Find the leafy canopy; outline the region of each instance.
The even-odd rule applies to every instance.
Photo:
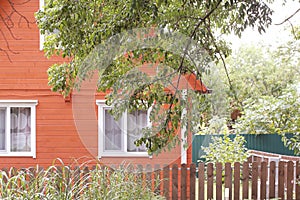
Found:
[[[225,1],[219,0],[200,1],[192,0],[187,1],[179,0],[158,0],[154,1],[144,0],[113,0],[109,1],[97,0],[93,1],[85,0],[72,1],[66,0],[48,0],[44,9],[36,13],[36,17],[41,33],[47,34],[46,41],[44,45],[45,54],[50,57],[55,54],[70,58],[71,62],[53,66],[48,70],[49,83],[53,91],[57,91],[66,96],[73,90],[78,68],[86,56],[99,44],[104,42],[114,35],[130,29],[155,27],[174,32],[180,32],[194,41],[206,51],[210,59],[216,62],[222,60],[230,54],[230,50],[224,40],[220,39],[219,35],[233,33],[240,36],[247,27],[255,27],[259,32],[263,32],[271,23],[272,10],[263,2],[258,0],[249,1],[239,0],[229,0]],[[140,84],[134,95],[127,104],[120,104],[114,109],[125,110],[129,105],[133,109],[138,109],[139,106],[133,106],[145,99],[150,104],[156,101],[156,107],[161,108],[167,104],[169,108],[165,112],[165,117],[159,117],[158,109],[152,111],[152,116],[156,116],[151,119],[153,124],[160,124],[159,128],[150,134],[145,134],[136,144],[146,143],[149,153],[159,152],[166,146],[172,148],[180,141],[175,133],[179,126],[188,125],[187,132],[194,126],[192,122],[199,122],[199,117],[195,114],[190,113],[182,117],[182,110],[188,107],[187,103],[189,99],[193,100],[190,111],[198,112],[202,109],[200,93],[191,96],[186,102],[175,95],[165,93],[159,81],[152,81],[147,84]],[[188,61],[186,54],[177,55],[164,49],[156,48],[140,49],[128,53],[133,55],[130,59],[124,60],[124,56],[120,55],[114,59],[99,81],[99,88],[103,91],[110,89],[131,69],[139,63],[129,63],[142,56],[141,63],[156,61],[160,64],[165,64],[172,67],[178,75],[178,82],[185,72],[194,72],[199,79],[208,70],[203,69],[203,63],[195,63]],[[158,54],[165,59],[156,59]],[[147,95],[141,95],[144,91]],[[113,95],[113,99],[119,95]]]

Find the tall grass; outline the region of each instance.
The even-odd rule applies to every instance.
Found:
[[[91,169],[83,165],[76,167],[65,166],[61,161],[61,165],[53,165],[45,170],[37,167],[17,170],[13,168],[9,170],[0,170],[0,199],[7,199],[49,200],[53,200],[96,199],[106,200],[121,199],[164,199],[163,197],[156,194],[151,190],[151,182],[147,182],[143,177],[143,175],[134,170],[128,165],[122,165],[119,167],[114,169],[98,164]],[[157,187],[159,182],[155,180],[155,187]]]

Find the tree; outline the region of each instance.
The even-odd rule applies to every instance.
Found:
[[[36,16],[41,32],[48,35],[44,47],[47,57],[56,54],[70,58],[71,62],[53,66],[48,70],[50,84],[53,90],[67,96],[74,87],[77,72],[85,57],[98,45],[106,41],[114,35],[129,29],[157,27],[170,32],[179,32],[195,42],[203,50],[199,54],[205,50],[210,60],[217,62],[222,61],[226,70],[225,58],[230,54],[230,50],[224,40],[220,39],[216,33],[226,34],[233,33],[240,36],[247,27],[256,27],[259,32],[263,32],[271,23],[272,10],[263,2],[258,0],[252,1],[235,0],[187,1],[178,0],[168,1],[128,0],[96,1],[80,0],[76,1],[62,0],[49,0],[43,11],[39,11]],[[199,118],[190,113],[185,117],[190,120],[181,119],[183,110],[188,101],[193,101],[191,111],[200,112],[202,95],[196,94],[187,98],[187,102],[177,96],[178,86],[174,94],[165,94],[160,78],[138,85],[134,90],[131,97],[124,104],[116,100],[118,89],[122,86],[119,77],[123,76],[137,65],[153,61],[170,66],[177,73],[179,82],[182,74],[193,71],[199,78],[209,69],[208,62],[195,63],[189,58],[185,50],[180,56],[158,47],[141,49],[128,52],[130,59],[126,59],[122,56],[116,57],[100,79],[101,90],[114,89],[109,99],[112,104],[119,105],[115,115],[126,109],[140,109],[141,102],[148,102],[142,106],[147,108],[155,102],[155,107],[152,111],[152,124],[161,124],[157,129],[145,130],[144,136],[135,142],[138,146],[143,143],[147,145],[149,153],[158,152],[166,146],[171,148],[180,141],[174,133],[179,126],[188,125],[188,130],[194,126],[192,122],[198,122]],[[159,111],[165,105],[169,105],[167,110],[163,110],[164,114],[161,118]],[[231,88],[233,86],[227,72],[227,77]],[[128,82],[127,85],[130,91],[134,89],[129,87],[132,82]],[[185,48],[192,46],[189,41]],[[137,63],[138,58],[142,59]],[[167,74],[162,73],[161,77]],[[206,68],[200,67],[204,65]]]
[[[0,39],[4,41],[4,43],[1,42],[0,47],[0,52],[3,52],[8,58],[11,62],[10,55],[11,54],[15,54],[19,53],[17,52],[12,49],[11,48],[9,44],[9,39],[11,38],[15,40],[19,40],[22,38],[18,38],[14,33],[14,28],[22,22],[25,22],[28,28],[30,28],[30,24],[36,23],[34,22],[30,22],[28,18],[19,11],[19,7],[22,6],[26,5],[27,3],[31,1],[32,0],[25,0],[19,3],[17,3],[12,0],[6,0],[0,2],[0,25],[1,23],[0,32]],[[15,20],[18,19],[18,21]]]
[[[298,67],[299,65],[299,41],[297,35],[297,27],[294,27],[293,31],[294,39],[282,45],[277,50],[262,46],[245,46],[241,48],[226,59],[229,74],[236,92],[236,96],[229,90],[230,86],[216,85],[213,89],[218,96],[218,93],[224,94],[225,89],[225,98],[230,100],[221,105],[229,110],[237,108],[241,111],[242,115],[233,125],[232,133],[241,134],[264,134],[269,133],[281,135],[284,142],[290,149],[294,150],[296,154],[300,154],[300,136],[299,132],[300,128],[299,111],[299,81],[300,75]],[[225,116],[227,120],[212,115],[211,120],[201,127],[200,133],[219,133],[221,128],[229,121],[229,115]],[[226,85],[224,79],[225,72],[220,73],[221,66],[216,65],[218,72],[216,76],[210,77],[212,79],[220,79]],[[288,139],[285,135],[287,133],[294,133],[293,137]]]
[[[280,53],[281,50],[273,50],[269,47],[261,46],[244,46],[226,60],[230,77],[231,77],[233,84],[237,94],[237,99],[234,99],[234,95],[229,95],[232,103],[239,106],[243,106],[243,101],[250,99],[254,100],[259,98],[262,96],[270,96],[277,97],[281,95],[284,89],[288,87],[291,84],[295,84],[299,80],[300,74],[297,68],[297,63],[294,63],[293,60],[284,58],[290,53]],[[293,57],[293,59],[299,58],[300,55]]]

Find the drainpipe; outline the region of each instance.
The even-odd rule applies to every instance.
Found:
[[[185,132],[187,131],[187,128],[185,124],[183,127],[182,125],[181,132],[181,164],[187,164],[187,148],[184,147],[184,144],[187,144],[187,136],[185,136]],[[181,117],[181,121],[183,121],[184,117],[186,117],[187,113],[187,109],[185,108],[183,108]],[[182,90],[182,99],[185,100],[186,100],[187,94],[187,90],[185,89],[186,90]]]

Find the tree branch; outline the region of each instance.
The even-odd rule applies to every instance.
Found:
[[[10,47],[8,40],[8,36],[12,37],[15,40],[19,40],[22,38],[18,38],[14,33],[13,30],[15,26],[15,22],[12,20],[12,16],[15,14],[19,17],[18,24],[20,26],[22,20],[25,20],[27,27],[30,28],[30,24],[34,24],[36,22],[30,22],[25,15],[18,11],[15,5],[23,5],[31,1],[32,0],[26,0],[22,2],[18,3],[14,3],[13,0],[7,0],[8,3],[10,7],[9,9],[5,8],[3,8],[0,3],[0,22],[3,22],[4,26],[0,30],[0,35],[1,35],[3,39],[5,44],[0,46],[0,51],[4,52],[11,63],[12,61],[9,54],[9,52],[17,55],[17,52],[13,51]],[[4,29],[8,31],[9,34],[5,33]]]
[[[300,11],[300,8],[298,9],[291,15],[280,23],[274,24],[277,25],[281,25],[287,22],[293,17]]]
[[[178,89],[182,73],[181,75],[181,73],[183,69],[183,63],[187,54],[187,51],[190,45],[192,40],[195,35],[201,24],[205,22],[205,20],[209,18],[212,13],[218,8],[222,1],[223,0],[219,0],[215,7],[210,10],[204,17],[200,18],[199,22],[196,25],[191,35],[190,36],[188,44],[187,44],[182,57],[181,62],[177,71],[180,72],[178,76],[177,84],[176,85],[176,89],[174,94],[172,98],[169,106],[168,111],[167,119],[164,124],[164,128],[165,126],[166,128],[169,121],[167,120],[171,118],[171,109],[174,104],[174,102],[176,98],[177,92],[178,94]]]
[[[228,82],[230,89],[233,92],[234,96],[234,97],[238,104],[239,103],[240,103],[237,96],[236,92],[234,88],[231,80],[229,74],[226,64],[225,59],[222,54],[217,44],[216,43],[215,39],[212,33],[210,28],[206,26],[207,29],[209,34],[212,39],[213,44],[216,49],[216,53],[219,55],[223,65],[225,72]]]

